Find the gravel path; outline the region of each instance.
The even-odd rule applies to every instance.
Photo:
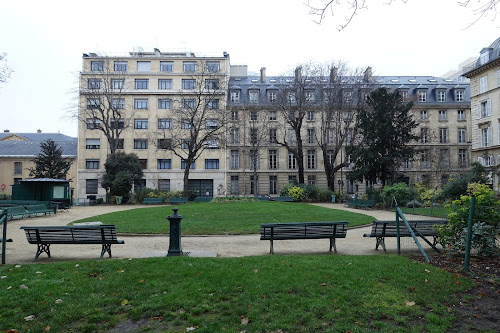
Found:
[[[26,225],[32,226],[59,225],[65,225],[73,221],[84,218],[106,213],[145,207],[140,205],[121,206],[111,205],[90,206],[78,206],[51,216],[21,219],[8,222],[8,237],[13,239],[13,243],[7,243],[6,258],[6,264],[23,264],[32,263],[36,252],[36,245],[28,244],[24,232],[20,227]],[[260,241],[260,234],[251,235],[225,236],[182,236],[182,250],[195,256],[239,257],[244,256],[269,255],[269,241]],[[135,258],[161,256],[165,256],[168,250],[169,235],[141,236],[119,235],[118,239],[124,239],[125,245],[112,245],[113,258]],[[365,233],[369,233],[371,226],[362,227],[349,229],[346,239],[337,239],[337,245],[338,255],[365,255],[384,254],[382,250],[374,251],[375,239],[361,237]],[[51,259],[45,253],[40,256],[38,263],[74,260],[94,260],[99,258],[101,245],[51,245]],[[328,238],[318,240],[293,240],[276,241],[274,245],[275,254],[328,254],[329,242]],[[323,203],[314,205],[366,214],[380,220],[394,220],[394,213],[390,212],[374,210],[362,210],[346,208],[340,204]],[[387,253],[396,253],[396,239],[386,239]]]

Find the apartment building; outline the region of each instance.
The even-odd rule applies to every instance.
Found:
[[[80,77],[80,94],[78,144],[78,198],[105,197],[106,189],[101,188],[101,178],[104,172],[104,164],[109,153],[116,151],[138,154],[145,175],[139,187],[157,188],[163,190],[182,190],[184,174],[187,164],[190,168],[189,179],[189,189],[198,192],[198,196],[215,196],[225,194],[225,154],[222,143],[216,135],[224,126],[227,82],[229,78],[229,55],[225,52],[220,56],[201,56],[191,52],[183,53],[162,52],[156,48],[153,52],[132,52],[124,56],[104,56],[93,53],[83,54],[83,67]],[[192,162],[188,163],[188,155],[194,146],[198,153],[192,155]]]
[[[248,75],[247,66],[232,66],[228,89],[228,109],[230,121],[227,126],[228,137],[226,150],[227,158],[227,184],[228,194],[237,195],[276,195],[284,184],[298,179],[298,167],[297,158],[283,143],[293,146],[296,135],[286,120],[289,115],[280,111],[282,103],[289,105],[292,114],[301,108],[304,116],[300,134],[303,142],[304,170],[304,182],[326,188],[328,184],[324,164],[325,157],[333,165],[347,164],[336,172],[333,181],[334,188],[351,194],[364,192],[368,184],[352,181],[348,175],[353,166],[346,155],[345,147],[352,139],[351,129],[336,133],[333,128],[323,128],[327,118],[324,112],[331,100],[329,89],[338,78],[337,69],[332,69],[328,77],[306,77],[299,71],[295,71],[295,77],[267,77],[265,68],[261,69],[260,75]],[[361,76],[345,78],[338,92],[340,103],[339,121],[347,120],[359,101],[372,89],[382,87],[400,91],[404,98],[415,102],[412,112],[419,123],[416,133],[421,140],[413,144],[418,151],[413,161],[405,161],[399,168],[399,180],[439,187],[448,181],[450,176],[463,174],[469,167],[469,153],[471,140],[470,93],[468,84],[449,79],[423,76],[419,77],[372,76],[370,67]],[[335,152],[337,135],[345,135],[345,140],[339,152]],[[297,81],[302,81],[302,86],[297,89]]]
[[[498,194],[500,191],[498,168],[500,161],[500,57],[500,37],[490,45],[481,50],[479,58],[476,63],[465,69],[465,76],[470,79],[471,98],[472,130],[472,147],[471,152],[473,160],[478,162],[487,168],[489,183]]]
[[[70,159],[73,163],[67,176],[68,180],[76,181],[77,172],[77,139],[58,133],[43,133],[39,131],[36,133],[14,133],[6,130],[0,134],[0,193],[4,193],[10,195],[12,194],[12,185],[19,184],[21,180],[29,178],[29,168],[35,168],[35,163],[32,161],[41,151],[40,143],[51,138],[63,151],[63,157]],[[71,183],[72,188],[77,184]]]

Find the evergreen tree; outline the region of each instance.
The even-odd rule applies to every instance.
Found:
[[[62,157],[63,149],[56,144],[52,139],[48,139],[40,143],[41,151],[32,161],[35,163],[35,168],[29,168],[30,173],[29,176],[35,178],[42,178],[65,179],[72,163],[71,161]]]
[[[106,189],[110,188],[109,195],[116,195],[123,196],[126,202],[133,184],[139,185],[143,175],[142,167],[136,154],[127,154],[123,152],[118,152],[109,155],[104,166],[106,171],[102,180],[102,187]]]
[[[379,177],[384,187],[387,180],[392,178],[400,164],[404,161],[411,160],[416,152],[410,143],[418,139],[413,130],[418,126],[410,111],[414,103],[404,101],[398,91],[392,92],[383,87],[371,92],[367,99],[368,108],[361,108],[357,114],[356,125],[359,143],[348,150],[351,157],[351,161],[354,165],[353,170],[350,174],[351,179],[362,180],[364,179],[374,184]]]

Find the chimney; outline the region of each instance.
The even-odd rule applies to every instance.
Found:
[[[337,67],[333,67],[332,69],[331,67],[330,76],[330,83],[335,83],[337,81],[338,77],[338,71]]]
[[[38,128],[37,133],[42,133],[42,131],[43,130],[39,129]]]
[[[5,133],[9,133],[11,131],[7,129],[4,130]]]
[[[261,82],[265,83],[266,81],[266,68],[264,67],[263,66],[260,70],[260,78]]]
[[[160,50],[158,48],[154,48],[154,52],[156,56],[160,56],[161,54]]]
[[[301,82],[302,80],[302,72],[301,74],[302,67],[297,67],[295,70],[295,82]]]
[[[367,82],[371,81],[372,77],[372,68],[369,66],[368,66],[365,71],[364,74],[364,81]]]

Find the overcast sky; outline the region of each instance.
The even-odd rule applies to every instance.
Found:
[[[421,75],[440,76],[450,70],[458,68],[458,64],[470,57],[479,55],[481,49],[489,45],[500,36],[500,18],[493,22],[492,15],[467,28],[475,19],[473,8],[461,8],[455,0],[409,0],[405,3],[395,0],[388,6],[389,0],[369,0],[369,9],[360,11],[348,27],[339,32],[337,28],[347,13],[340,13],[332,18],[329,14],[321,25],[316,24],[305,4],[308,0],[263,0],[241,1],[235,0],[131,1],[127,0],[47,1],[32,0],[3,2],[0,23],[0,53],[7,52],[8,65],[14,70],[10,82],[0,85],[1,130],[8,129],[12,132],[58,132],[73,136],[77,136],[77,123],[65,117],[73,98],[78,74],[82,64],[82,53],[94,52],[112,55],[118,53],[125,54],[139,46],[150,52],[156,47],[163,51],[189,51],[221,55],[224,51],[229,52],[232,65],[248,65],[251,72],[266,66],[268,75],[278,75],[303,62],[311,61],[346,60],[351,67],[372,67],[376,75],[416,76]]]

